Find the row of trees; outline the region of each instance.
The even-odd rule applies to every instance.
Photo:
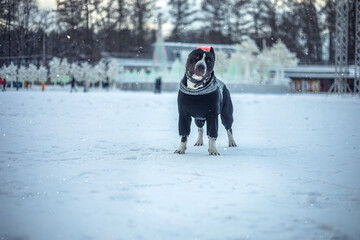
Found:
[[[121,57],[151,57],[151,45],[155,40],[155,34],[162,22],[171,23],[172,29],[166,40],[171,41],[209,43],[236,44],[250,38],[254,40],[260,49],[265,46],[271,46],[280,39],[289,49],[297,55],[301,62],[314,63],[334,61],[335,0],[301,0],[199,0],[200,6],[194,0],[168,0],[169,11],[164,14],[160,8],[156,7],[157,0],[56,0],[56,10],[47,10],[39,9],[35,0],[0,0],[0,65],[7,64],[12,60],[17,60],[18,63],[26,61],[26,55],[44,62],[50,57],[55,56],[62,58],[66,58],[70,60],[86,60],[91,62],[100,60],[104,52],[112,52]],[[354,55],[355,35],[355,1],[351,1],[350,5],[349,58],[353,59]]]
[[[125,52],[133,53],[145,48],[150,53],[150,47],[154,40],[155,29],[147,26],[152,16],[154,0],[137,0],[130,2],[123,0],[112,0],[108,1],[94,0],[57,0],[56,10],[48,10],[40,9],[35,0],[0,0],[0,55],[16,59],[20,56],[22,61],[27,59],[21,56],[36,56],[45,61],[48,55],[77,60],[100,60],[102,51]]]

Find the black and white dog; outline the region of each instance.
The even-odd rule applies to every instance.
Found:
[[[228,138],[230,147],[236,146],[232,133],[233,115],[233,107],[229,91],[222,81],[216,78],[214,73],[215,57],[214,49],[211,47],[198,47],[189,54],[186,65],[186,71],[185,75],[181,81],[178,96],[179,125],[179,134],[181,137],[181,142],[179,148],[174,152],[180,154],[185,154],[187,139],[190,133],[190,128],[193,117],[198,128],[198,139],[194,146],[203,146],[203,127],[206,121],[207,127],[207,134],[209,138],[209,142],[208,151],[210,155],[220,155],[215,146],[215,142],[218,136],[218,117],[220,113],[222,123],[227,131]]]

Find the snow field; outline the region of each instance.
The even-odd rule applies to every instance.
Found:
[[[220,125],[217,147],[221,155],[216,157],[207,155],[207,138],[203,147],[193,147],[197,137],[197,129],[193,123],[186,155],[173,154],[180,141],[177,131],[177,106],[175,93],[162,94],[122,92],[96,92],[71,94],[67,92],[10,92],[0,93],[0,239],[360,239],[360,233],[360,144],[360,98],[319,95],[232,95],[235,121],[233,131],[238,147],[228,149],[225,129]]]

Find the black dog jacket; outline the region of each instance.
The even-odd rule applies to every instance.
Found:
[[[202,128],[206,120],[207,126],[207,135],[212,138],[216,139],[218,135],[218,115],[220,114],[222,123],[225,127],[226,131],[232,127],[233,119],[232,115],[233,111],[233,107],[229,91],[223,82],[217,79],[212,72],[211,80],[206,85],[206,86],[199,89],[189,89],[186,84],[187,80],[186,74],[181,81],[178,95],[179,127],[179,135],[187,137],[190,133],[190,129],[192,118],[193,117],[197,126]]]

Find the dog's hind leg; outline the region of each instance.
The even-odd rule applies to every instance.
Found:
[[[234,140],[232,131],[233,117],[233,107],[230,95],[230,93],[226,86],[224,86],[223,91],[223,103],[221,113],[221,120],[227,132],[229,144],[229,147],[233,147],[237,146]]]
[[[196,146],[202,146],[203,144],[203,127],[205,123],[205,120],[195,119],[195,124],[197,125],[198,129],[198,137],[197,142],[193,145]]]
[[[232,130],[232,128],[231,128],[227,130],[228,139],[229,143],[229,147],[233,147],[237,146],[233,137]]]
[[[197,142],[193,145],[196,146],[202,146],[203,144],[203,128],[198,128],[198,137]]]

